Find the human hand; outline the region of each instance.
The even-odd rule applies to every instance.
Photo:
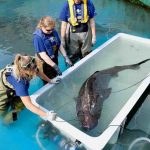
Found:
[[[92,36],[92,46],[94,46],[96,42],[96,36]]]
[[[74,65],[73,64],[69,58],[68,57],[68,56],[63,57],[65,58],[66,67],[68,64],[70,67]]]
[[[61,80],[61,78],[55,78],[53,79],[52,79],[48,82],[51,84],[58,84]]]
[[[57,114],[52,110],[47,112],[47,116],[46,120],[48,120],[52,121],[56,119]]]
[[[56,71],[59,76],[63,75],[62,74],[62,73],[58,66],[55,64],[53,67]]]

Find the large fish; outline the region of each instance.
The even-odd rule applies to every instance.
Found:
[[[111,88],[108,88],[109,81],[110,81],[113,76],[117,76],[117,73],[126,69],[138,69],[140,65],[150,60],[150,59],[146,59],[146,60],[140,62],[136,64],[120,66],[114,66],[114,67],[99,71],[97,71],[88,78],[83,84],[80,89],[79,94],[77,100],[76,109],[78,118],[81,123],[83,129],[86,130],[90,130],[96,127],[98,123],[98,119],[100,118],[102,108],[104,100],[109,97],[109,96],[111,92]]]

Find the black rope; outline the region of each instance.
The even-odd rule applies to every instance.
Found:
[[[140,83],[145,79],[150,76],[150,73],[149,75],[145,77],[137,82],[127,87],[116,91],[112,91],[111,93],[117,93],[128,89],[131,88]]]

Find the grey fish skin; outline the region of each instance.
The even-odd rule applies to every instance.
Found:
[[[79,92],[77,100],[76,107],[77,116],[81,124],[82,128],[86,131],[91,130],[96,127],[98,123],[98,119],[100,118],[101,112],[103,105],[104,100],[108,98],[111,92],[111,88],[108,88],[109,80],[110,82],[111,78],[117,76],[118,72],[128,69],[139,69],[139,66],[144,63],[150,60],[150,59],[146,59],[138,63],[129,65],[119,66],[115,66],[111,68],[106,69],[99,71],[97,71],[90,76],[82,85],[79,91]]]

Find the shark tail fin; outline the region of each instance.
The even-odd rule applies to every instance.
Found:
[[[138,63],[133,65],[134,66],[138,66],[144,63],[145,63],[150,60],[150,58],[147,59],[142,61]]]

